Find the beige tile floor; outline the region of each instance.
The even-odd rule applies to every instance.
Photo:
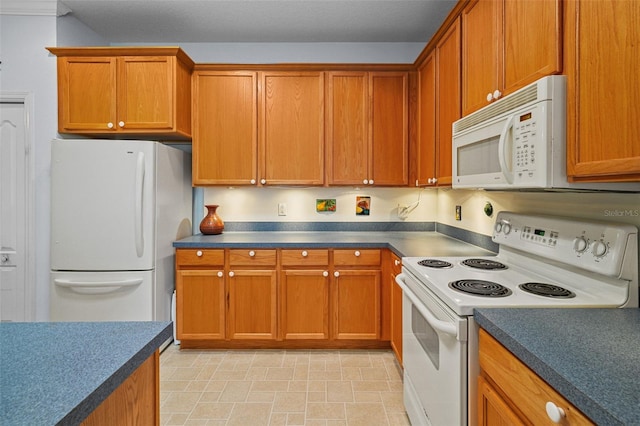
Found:
[[[403,405],[401,371],[392,352],[384,350],[181,350],[172,343],[160,356],[160,385],[161,425],[307,425],[311,426],[366,425],[410,425]]]

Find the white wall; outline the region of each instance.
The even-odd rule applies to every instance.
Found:
[[[223,221],[246,222],[390,222],[401,222],[397,214],[398,204],[408,206],[420,200],[419,204],[404,222],[436,221],[437,191],[432,189],[364,188],[357,189],[348,187],[318,188],[309,187],[306,188],[206,188],[204,194],[204,204],[219,204],[217,212]],[[369,216],[359,216],[355,215],[356,196],[371,196],[371,208]],[[336,199],[336,212],[316,213],[316,199]],[[278,216],[278,203],[287,203],[287,216]],[[204,217],[205,209],[203,208],[200,217]]]
[[[44,47],[56,45],[56,16],[24,16],[0,15],[0,55],[2,62],[0,76],[0,90],[10,92],[27,92],[33,94],[34,115],[30,124],[35,143],[34,161],[35,209],[35,235],[36,241],[35,254],[36,272],[35,295],[36,299],[35,320],[42,321],[48,319],[49,282],[50,186],[50,140],[56,137],[57,117],[56,61]]]

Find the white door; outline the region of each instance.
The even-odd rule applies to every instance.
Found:
[[[155,166],[156,148],[153,142],[144,141],[86,140],[56,140],[52,141],[51,164],[51,269],[59,271],[117,271],[150,270],[154,268],[155,226]]]
[[[28,147],[26,123],[26,111],[24,101],[5,101],[6,96],[2,96],[0,115],[0,321],[28,321],[32,319],[31,300],[31,287],[28,283],[28,254],[27,227],[29,215],[28,206],[30,190],[29,186]]]

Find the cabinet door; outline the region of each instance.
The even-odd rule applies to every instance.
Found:
[[[248,185],[256,183],[257,175],[257,72],[230,72],[196,71],[193,78],[194,114],[194,123],[192,147],[193,155],[193,182],[197,185]]]
[[[341,269],[334,272],[334,276],[332,296],[333,318],[333,339],[378,340],[380,335],[380,270],[347,270]]]
[[[284,339],[329,339],[329,278],[326,270],[284,270],[281,275],[280,289],[281,332]]]
[[[508,94],[533,82],[544,76],[562,72],[562,39],[561,35],[562,23],[562,5],[560,0],[539,0],[522,2],[504,1],[504,7],[503,44],[504,48],[503,85],[503,95]]]
[[[276,270],[242,270],[234,269],[229,274],[229,309],[228,313],[229,323],[229,339],[276,339],[277,277]]]
[[[368,76],[366,72],[329,72],[327,78],[327,162],[328,184],[333,185],[359,185],[369,180],[369,113]]]
[[[116,131],[116,84],[117,72],[116,59],[112,57],[58,57],[58,120],[59,132],[72,132],[80,130]]]
[[[209,340],[225,338],[225,293],[224,278],[222,270],[179,270],[176,275],[176,324],[177,338],[186,340],[191,339]]]
[[[462,114],[466,115],[488,104],[487,95],[502,87],[501,75],[500,71],[502,68],[500,51],[502,18],[501,14],[502,8],[502,0],[472,0],[465,8],[462,13],[462,31],[463,35],[462,48],[462,61],[464,65],[463,78],[463,85]],[[538,3],[537,2],[517,2],[520,3]]]
[[[436,90],[436,76],[435,55],[432,51],[421,65],[418,71],[418,135],[415,153],[416,178],[415,186],[434,185],[433,179],[437,176],[435,168],[436,162]]]
[[[260,104],[259,111],[261,184],[272,185],[290,184],[295,185],[322,185],[324,181],[324,77],[322,72],[261,72],[259,92]]]
[[[451,185],[452,181],[452,124],[461,117],[461,90],[460,83],[461,69],[460,46],[460,19],[458,18],[445,34],[436,47],[436,73],[437,77],[436,92],[436,159],[437,185]]]
[[[493,388],[483,377],[478,376],[478,426],[491,426],[502,425],[506,426],[511,425],[516,426],[524,424],[507,403],[500,396]]]
[[[163,56],[155,57],[151,56],[131,57],[124,57],[118,58],[118,84],[117,88],[118,116],[118,121],[117,125],[119,130],[151,129],[156,130],[172,130],[174,122],[174,113],[173,106],[175,101],[174,92],[175,77],[174,72],[176,58]]]
[[[371,141],[371,171],[368,184],[382,185],[407,186],[408,180],[408,73],[375,72],[369,74],[369,87],[371,103],[370,111],[371,117],[371,131],[369,136]]]
[[[567,174],[577,180],[596,181],[640,181],[640,123],[635,112],[640,101],[640,82],[637,77],[640,66],[640,27],[637,20],[640,15],[640,2],[606,0],[590,2],[566,1],[565,61],[567,78]]]

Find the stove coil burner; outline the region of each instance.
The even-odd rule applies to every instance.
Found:
[[[466,279],[450,282],[448,285],[450,288],[461,292],[479,296],[494,297],[505,297],[511,295],[512,291],[500,284],[494,282],[472,279]]]
[[[503,270],[509,268],[505,265],[497,261],[487,259],[483,259],[471,258],[472,259],[467,259],[461,262],[464,265],[472,268],[486,270]]]
[[[441,260],[435,259],[426,259],[418,262],[419,265],[427,267],[436,268],[451,268],[453,265],[449,262]]]
[[[557,298],[572,298],[576,296],[573,292],[565,288],[554,285],[542,283],[531,282],[527,283],[519,284],[519,288],[527,292],[537,295],[546,297]]]

